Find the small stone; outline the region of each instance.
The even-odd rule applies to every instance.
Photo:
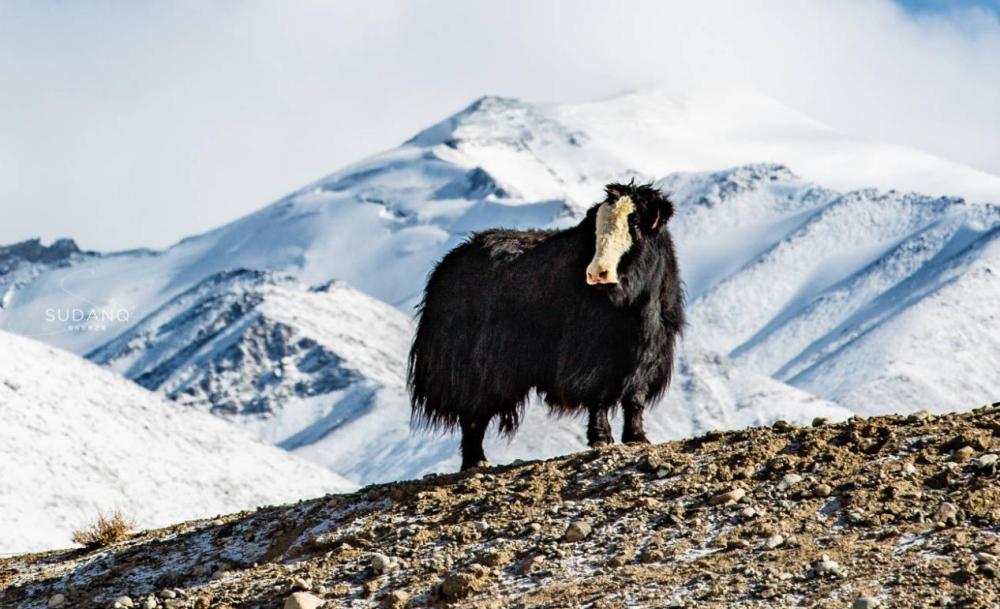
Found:
[[[567,541],[574,542],[582,540],[588,537],[592,531],[592,527],[587,522],[578,520],[570,523],[565,533],[565,538]]]
[[[714,506],[735,503],[741,500],[746,495],[746,491],[741,488],[736,488],[714,496],[709,499],[708,504]]]
[[[741,511],[741,516],[748,519],[753,518],[757,515],[757,511],[752,507],[748,507]]]
[[[478,557],[478,563],[492,567],[503,567],[512,562],[516,556],[513,550],[501,548],[492,548]]]
[[[619,568],[627,564],[632,559],[631,555],[623,553],[624,554],[619,554],[613,557],[607,562],[607,566],[614,568]]]
[[[954,461],[959,462],[963,462],[967,461],[972,458],[975,453],[975,449],[970,446],[963,446],[954,452],[953,457]]]
[[[735,539],[726,541],[726,548],[730,550],[744,550],[748,549],[752,546],[748,541],[741,539]]]
[[[541,570],[546,566],[546,558],[541,555],[536,555],[521,562],[518,567],[518,572],[523,575],[527,575]]]
[[[67,600],[63,594],[56,594],[49,598],[47,606],[51,609],[63,606]]]
[[[777,420],[772,424],[772,428],[780,432],[787,432],[795,429],[795,426],[788,422],[784,420]]]
[[[149,594],[144,600],[142,604],[142,609],[155,609],[158,607],[158,603],[155,597]]]
[[[473,593],[483,589],[489,584],[484,579],[469,573],[461,573],[448,576],[441,584],[441,592],[444,597],[451,599],[457,599],[465,597]]]
[[[907,417],[907,421],[912,422],[920,422],[928,419],[932,416],[927,410],[921,410],[910,414]]]
[[[672,467],[668,465],[661,465],[657,470],[656,474],[658,479],[662,479],[667,477],[671,475],[673,471]]]
[[[134,607],[134,603],[130,597],[126,595],[116,597],[112,603],[112,607],[116,609],[125,608],[130,608]]]
[[[316,609],[324,605],[324,600],[308,592],[296,592],[284,600],[283,609]]]
[[[997,557],[993,554],[985,552],[978,552],[975,556],[977,561],[981,563],[988,563],[992,564],[997,562]]]
[[[372,568],[375,573],[380,575],[393,571],[396,565],[395,561],[391,558],[383,554],[377,553],[372,554],[370,559]]]
[[[649,549],[651,550],[646,550],[641,553],[639,559],[642,564],[649,564],[663,561],[665,557],[665,553],[663,551],[656,549]]]
[[[638,502],[639,505],[646,508],[655,508],[659,506],[660,502],[656,499],[652,497],[642,497]]]
[[[774,549],[784,544],[785,540],[783,536],[779,534],[777,534],[768,538],[765,543],[765,547],[768,549]]]
[[[820,574],[838,574],[840,570],[840,566],[838,562],[829,559],[828,557],[825,557],[816,564],[816,572]]]
[[[984,454],[977,458],[973,463],[980,469],[986,469],[993,465],[997,463],[1000,458],[997,454]]]
[[[788,489],[802,481],[803,477],[801,475],[793,473],[787,473],[781,480],[778,485],[778,490],[784,491]]]
[[[397,590],[386,595],[382,602],[382,607],[385,609],[403,609],[411,596],[406,592],[401,590]]]
[[[343,582],[332,585],[329,590],[329,594],[336,596],[345,596],[351,593],[351,586]]]
[[[478,521],[473,524],[474,531],[475,530],[478,532],[482,533],[486,532],[490,530],[490,526],[487,522],[483,521]]]
[[[855,600],[852,605],[852,609],[875,609],[881,605],[881,601],[872,597],[860,597]]]
[[[916,472],[916,468],[913,463],[907,463],[904,467],[904,472],[909,475],[911,475],[915,473]]]
[[[830,419],[823,417],[815,417],[812,421],[812,427],[820,427],[826,425],[830,423]]]
[[[941,523],[946,526],[954,526],[958,524],[959,508],[955,505],[947,502],[940,505],[934,515],[935,522]]]
[[[300,577],[293,577],[290,582],[290,589],[294,591],[297,590],[307,591],[311,590],[312,586],[312,581],[308,579]]]
[[[813,496],[820,498],[824,498],[829,497],[832,493],[832,488],[829,484],[821,483],[814,486],[812,490]]]
[[[487,577],[490,573],[490,569],[482,564],[477,563],[473,563],[468,566],[468,572],[472,574],[477,577]]]
[[[162,599],[174,599],[177,597],[177,593],[173,590],[165,589],[160,591],[157,595]]]
[[[365,582],[362,587],[363,595],[369,597],[379,590],[386,583],[387,577],[377,577]]]

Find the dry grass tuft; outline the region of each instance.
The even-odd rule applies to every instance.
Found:
[[[87,548],[95,548],[102,547],[125,540],[134,529],[136,525],[134,520],[118,508],[109,513],[99,512],[94,523],[72,532],[72,541]]]

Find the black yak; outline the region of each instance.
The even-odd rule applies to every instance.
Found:
[[[420,316],[409,357],[408,381],[414,424],[461,430],[462,470],[489,465],[481,445],[490,422],[496,420],[499,432],[509,436],[515,433],[530,393],[535,390],[555,413],[589,412],[587,436],[591,448],[614,443],[607,414],[620,404],[624,411],[623,442],[648,443],[643,428],[643,411],[664,393],[671,379],[675,344],[684,324],[683,291],[672,240],[666,225],[674,212],[671,200],[651,185],[633,184],[608,184],[604,201],[592,207],[578,225],[561,231],[518,231],[498,229],[477,233],[447,254],[431,273],[418,311]]]

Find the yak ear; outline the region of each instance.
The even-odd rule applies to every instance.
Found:
[[[653,203],[652,207],[651,220],[648,227],[649,231],[654,231],[668,222],[672,217],[674,212],[674,208],[672,203],[666,195],[658,193]]]

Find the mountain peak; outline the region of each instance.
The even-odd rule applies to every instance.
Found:
[[[553,138],[566,141],[573,145],[578,145],[579,134],[575,134],[551,117],[540,107],[514,98],[495,96],[483,96],[459,112],[419,133],[404,144],[422,147],[429,147],[443,144],[455,149],[462,143],[481,146],[500,145],[522,149],[530,142],[537,139],[548,140]]]
[[[44,246],[39,238],[35,238],[16,243],[8,246],[0,246],[0,265],[15,261],[38,262],[49,264],[64,260],[73,254],[81,252],[74,240],[66,238],[58,239],[48,246]]]

